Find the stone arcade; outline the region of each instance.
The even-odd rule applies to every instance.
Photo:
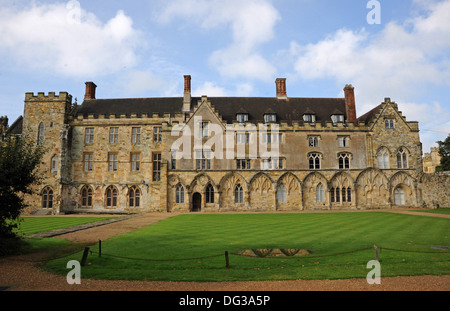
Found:
[[[360,209],[449,205],[449,175],[433,178],[423,173],[422,154],[418,122],[406,120],[396,103],[387,98],[368,112],[357,118],[354,89],[350,84],[344,87],[345,98],[289,98],[286,89],[286,79],[276,79],[276,97],[191,97],[191,76],[184,76],[184,96],[168,98],[96,99],[96,84],[87,81],[85,97],[81,105],[73,104],[71,95],[65,92],[44,94],[26,93],[24,113],[9,129],[10,133],[26,135],[48,148],[42,168],[45,182],[37,187],[37,194],[27,197],[28,213],[39,211],[54,214],[79,211],[116,212],[147,211],[268,211],[322,209]],[[176,144],[180,137],[174,129],[189,129],[188,144]],[[276,151],[276,157],[259,152],[263,146]],[[226,146],[222,158],[216,155]],[[233,145],[224,143],[231,137]]]

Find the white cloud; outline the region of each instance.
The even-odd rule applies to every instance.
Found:
[[[256,53],[241,54],[239,45],[235,45],[228,48],[213,52],[210,58],[210,61],[213,66],[217,68],[222,75],[231,78],[241,77],[264,80],[272,80],[276,71],[275,67],[262,56],[260,54]]]
[[[373,92],[391,97],[409,94],[411,99],[419,94],[423,89],[412,87],[425,83],[441,84],[449,81],[450,71],[445,59],[437,60],[429,56],[427,52],[429,47],[421,48],[422,35],[407,33],[403,27],[390,22],[379,35],[372,36],[364,30],[357,32],[341,29],[331,36],[315,44],[300,47],[296,42],[291,43],[291,50],[298,54],[295,64],[295,70],[303,79],[334,78],[340,83],[353,83],[367,94],[373,96]]]
[[[313,79],[327,77],[338,77],[345,80],[351,78],[363,70],[362,64],[358,64],[358,58],[355,54],[361,44],[366,38],[366,34],[362,33],[355,33],[351,31],[343,29],[336,32],[336,33],[315,44],[310,44],[303,47],[294,42],[291,43],[290,50],[298,56],[294,66],[295,70],[304,78],[309,79]]]
[[[383,101],[384,97],[389,97],[398,103],[400,109],[409,121],[420,121],[420,126],[428,131],[421,138],[426,140],[424,147],[428,148],[435,140],[431,135],[442,135],[442,129],[437,129],[438,125],[447,120],[450,113],[448,105],[445,109],[437,102],[427,102],[426,97],[431,86],[435,90],[439,88],[446,90],[450,85],[450,60],[449,55],[450,39],[450,1],[430,1],[416,0],[415,4],[421,7],[418,13],[402,24],[389,21],[378,34],[371,34],[366,28],[356,31],[342,29],[315,43],[304,45],[292,42],[288,50],[281,52],[289,55],[289,59],[294,59],[294,68],[297,76],[306,80],[332,79],[343,86],[348,83],[355,85],[358,115],[363,114]]]
[[[236,94],[236,96],[241,96],[245,97],[249,96],[253,93],[253,89],[254,89],[253,85],[249,83],[246,83],[242,82],[237,85]]]
[[[304,79],[334,78],[340,82],[349,82],[353,81],[364,87],[376,88],[396,94],[403,94],[405,89],[409,89],[409,93],[415,96],[415,92],[411,92],[411,86],[423,83],[439,84],[444,83],[449,84],[450,70],[448,55],[450,41],[443,39],[450,37],[450,0],[428,6],[428,16],[421,16],[408,20],[403,26],[393,22],[388,23],[379,34],[371,35],[364,29],[356,32],[351,30],[341,29],[328,37],[316,43],[302,46],[292,41],[290,52],[297,57],[295,65],[296,72]]]
[[[212,53],[209,60],[211,65],[216,68],[224,77],[244,77],[263,80],[272,79],[276,68],[266,60],[259,49],[261,45],[273,39],[276,22],[280,19],[279,13],[268,0],[250,0],[246,1],[232,0],[227,1],[217,0],[174,0],[169,2],[159,14],[159,21],[167,23],[181,17],[198,24],[202,29],[211,30],[220,27],[229,27],[231,31],[231,42],[226,46]]]
[[[212,82],[206,81],[200,86],[192,90],[192,95],[195,96],[201,96],[206,95],[209,97],[217,97],[226,96],[227,94],[225,89]]]
[[[29,68],[40,69],[69,76],[84,76],[108,74],[122,69],[131,67],[136,64],[136,50],[139,40],[139,32],[133,28],[133,20],[122,11],[118,11],[116,15],[104,24],[95,15],[84,10],[76,0],[65,3],[55,4],[34,4],[21,10],[2,7],[0,14],[0,35],[2,42],[0,49],[1,56],[11,59],[19,65]]]
[[[166,84],[162,78],[157,76],[149,71],[144,71],[136,70],[130,72],[126,74],[126,78],[122,80],[124,84],[120,87],[124,87],[128,93],[135,94],[151,91],[163,90],[165,85]]]

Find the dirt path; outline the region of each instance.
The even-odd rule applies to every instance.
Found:
[[[0,288],[11,291],[156,291],[450,291],[450,275],[442,276],[385,277],[381,279],[381,285],[369,285],[365,279],[325,280],[309,280],[250,282],[167,282],[145,281],[111,281],[82,279],[81,285],[68,285],[66,277],[51,274],[38,268],[36,263],[28,261],[33,259],[33,255],[0,259]],[[57,238],[64,238],[74,242],[93,243],[147,226],[178,214],[174,213],[149,213],[117,222],[61,235]],[[422,213],[426,216],[437,217],[437,214]],[[449,219],[448,215],[439,215]],[[402,210],[397,210],[403,213],[408,211]]]

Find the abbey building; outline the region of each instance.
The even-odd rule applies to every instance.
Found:
[[[26,135],[48,149],[41,170],[44,175],[43,183],[36,188],[37,195],[28,196],[29,213],[39,210],[55,214],[80,211],[117,212],[148,211],[293,211],[313,209],[361,209],[403,207],[431,207],[436,204],[449,204],[448,178],[437,182],[433,191],[444,191],[442,203],[429,192],[430,188],[424,180],[433,183],[432,179],[424,178],[418,122],[410,121],[398,110],[397,104],[388,98],[363,115],[357,116],[354,89],[350,84],[344,87],[345,98],[290,98],[286,90],[286,79],[276,79],[273,97],[191,97],[191,76],[184,76],[184,93],[182,97],[158,98],[96,99],[96,84],[87,81],[84,102],[80,105],[72,103],[72,96],[65,92],[56,93],[25,93],[24,115],[9,128],[16,134]]]

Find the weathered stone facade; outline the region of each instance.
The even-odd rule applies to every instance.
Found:
[[[52,213],[83,211],[127,212],[132,211],[293,211],[313,209],[357,209],[435,206],[449,201],[449,178],[437,179],[423,175],[422,154],[418,124],[407,120],[389,98],[369,112],[357,119],[353,86],[345,86],[345,98],[335,99],[288,98],[284,79],[277,79],[277,96],[273,98],[226,98],[190,97],[190,76],[185,76],[184,96],[173,98],[123,99],[95,99],[96,84],[87,81],[85,99],[82,105],[72,105],[72,98],[68,93],[26,94],[22,133],[42,143],[48,148],[42,169],[45,182],[37,187],[37,194],[28,198],[29,212],[43,208]],[[260,151],[268,147],[268,152],[278,148],[278,154],[272,160]],[[441,192],[445,199],[438,198],[425,184],[436,184],[436,194]],[[185,137],[180,133],[193,133]],[[198,132],[199,119],[202,125]]]
[[[439,153],[439,148],[435,147],[432,147],[429,153],[425,153],[423,159],[423,163],[424,173],[435,173],[436,171],[436,167],[441,165],[441,157]]]
[[[427,208],[450,207],[450,189],[449,185],[450,181],[450,172],[439,172],[441,173],[428,174],[424,173],[419,175],[418,180],[419,191],[422,199],[422,207]]]

